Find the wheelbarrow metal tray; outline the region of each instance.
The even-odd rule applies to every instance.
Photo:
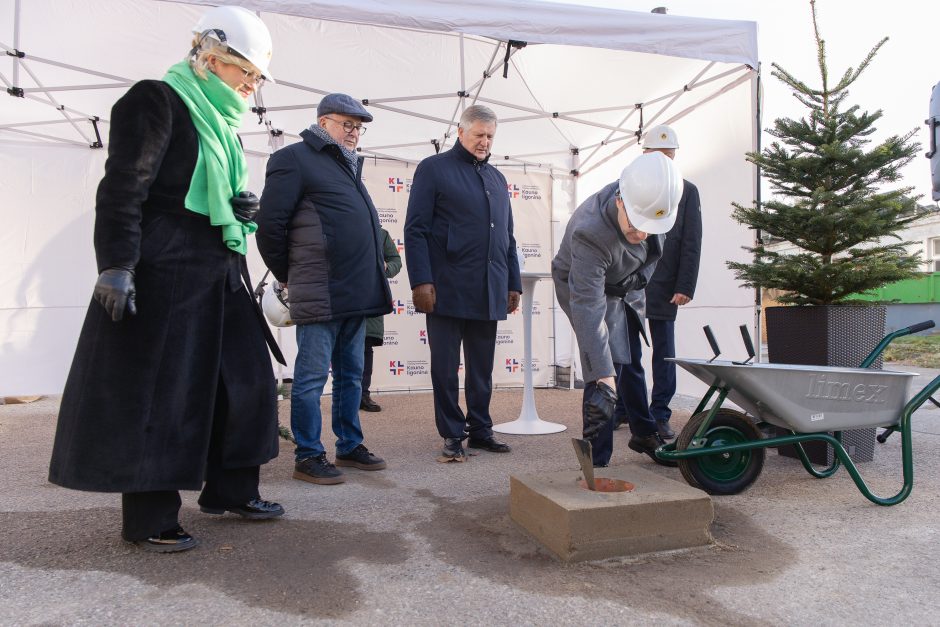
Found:
[[[729,389],[728,398],[754,417],[780,427],[803,433],[829,432],[870,427],[886,427],[898,423],[916,373],[865,369],[766,363],[738,364],[726,361],[711,361],[679,358],[672,360],[705,383]]]

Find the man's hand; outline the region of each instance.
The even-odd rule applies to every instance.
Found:
[[[508,291],[507,310],[507,314],[510,314],[518,308],[520,301],[521,293],[514,291]]]
[[[675,293],[669,303],[679,306],[685,305],[692,300],[689,296],[679,293]]]
[[[114,322],[122,321],[125,310],[130,315],[136,315],[136,292],[134,282],[134,275],[131,270],[124,268],[110,268],[101,272],[96,282],[93,294],[94,299],[102,305]]]
[[[436,292],[433,284],[427,283],[416,286],[412,291],[412,299],[417,311],[424,313],[433,313],[436,300]]]
[[[230,200],[235,218],[241,223],[251,222],[260,210],[260,200],[256,195],[248,191],[241,191],[238,195]]]
[[[594,389],[586,400],[583,406],[584,421],[583,438],[591,440],[595,439],[606,424],[612,420],[617,400],[617,395],[614,389],[606,383],[606,379],[597,381]]]

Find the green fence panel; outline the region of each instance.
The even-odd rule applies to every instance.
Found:
[[[940,302],[940,272],[926,273],[920,278],[906,280],[891,284],[876,290],[853,296],[853,299],[869,301],[896,301],[903,304],[935,303]]]

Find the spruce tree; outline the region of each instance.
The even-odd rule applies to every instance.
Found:
[[[892,136],[872,147],[870,138],[883,111],[861,111],[858,105],[845,106],[848,88],[862,73],[888,38],[882,39],[855,69],[849,67],[834,86],[829,83],[825,44],[817,24],[815,0],[810,0],[821,82],[820,88],[812,88],[774,62],[772,75],[793,89],[793,96],[809,110],[802,119],[778,118],[767,132],[777,139],[762,151],[747,153],[747,159],[760,167],[771,184],[775,198],[760,205],[747,207],[734,203],[733,218],[775,240],[790,242],[799,249],[794,253],[769,251],[763,240],[748,250],[755,256],[752,263],[727,262],[737,278],[748,286],[779,290],[781,303],[800,305],[825,305],[847,301],[853,295],[919,274],[919,255],[909,253],[896,233],[906,225],[922,216],[911,188],[885,189],[900,179],[899,170],[912,160],[921,146],[911,141],[914,130],[902,136]]]

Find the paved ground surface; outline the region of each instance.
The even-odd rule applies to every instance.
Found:
[[[291,445],[262,470],[262,496],[283,503],[289,513],[281,520],[250,523],[232,516],[212,517],[198,513],[193,493],[185,493],[182,524],[203,542],[196,550],[176,555],[148,555],[119,540],[119,496],[68,491],[49,485],[45,479],[59,399],[47,398],[28,404],[0,406],[0,624],[335,624],[721,624],[928,624],[940,621],[940,532],[940,408],[921,408],[914,420],[915,484],[912,496],[898,507],[877,507],[861,497],[844,470],[828,480],[811,479],[797,462],[769,451],[764,472],[751,489],[737,496],[715,498],[714,544],[706,548],[576,565],[562,565],[508,519],[509,475],[577,468],[569,440],[579,423],[580,392],[540,389],[535,396],[541,417],[570,426],[566,433],[543,436],[504,436],[515,447],[511,455],[480,454],[461,466],[434,463],[439,443],[434,430],[430,394],[381,395],[382,413],[362,415],[368,446],[389,460],[389,469],[375,474],[349,469],[347,484],[321,487],[293,480]],[[900,438],[893,437],[860,470],[878,494],[894,494],[900,486]],[[659,467],[626,447],[627,432],[615,434],[615,466],[636,465],[679,480],[677,470]],[[497,423],[517,417],[521,403],[520,390],[495,393],[493,407]],[[677,426],[686,421],[693,399],[678,399]],[[286,422],[288,402],[281,403],[282,420]]]

